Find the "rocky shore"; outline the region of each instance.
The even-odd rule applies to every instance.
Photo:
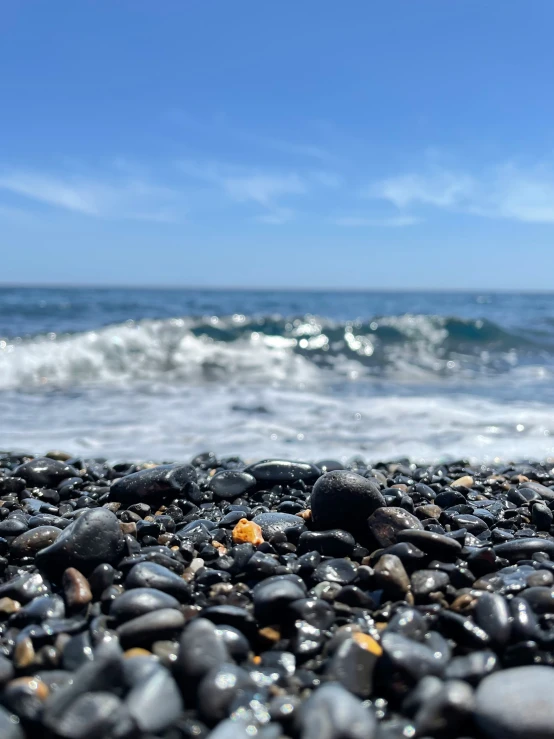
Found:
[[[238,458],[218,458],[210,452],[177,464],[114,464],[52,452],[45,457],[0,453],[0,738],[47,737],[69,739],[282,739],[410,739],[414,737],[505,739],[544,739],[554,736],[554,471],[550,463],[471,467],[462,461],[420,468],[406,460],[369,465],[358,459],[344,466],[331,460],[313,463],[267,460],[248,465]]]

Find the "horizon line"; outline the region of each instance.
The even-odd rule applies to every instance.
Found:
[[[286,293],[299,292],[318,293],[322,292],[341,293],[390,293],[403,291],[409,293],[475,293],[549,295],[554,294],[554,289],[515,288],[509,287],[496,288],[486,287],[414,287],[403,285],[387,287],[377,287],[295,286],[273,286],[209,285],[150,284],[142,283],[132,284],[80,283],[0,282],[0,289],[62,289],[123,290],[198,291],[223,292],[282,292]]]

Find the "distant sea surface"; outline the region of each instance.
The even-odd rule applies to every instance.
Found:
[[[276,457],[309,459],[362,457],[369,460],[411,457],[419,461],[466,457],[476,461],[536,459],[554,456],[554,295],[444,292],[347,292],[45,288],[0,288],[0,448],[45,452],[54,447],[92,457],[165,460],[184,459],[202,451],[241,455],[246,459]]]

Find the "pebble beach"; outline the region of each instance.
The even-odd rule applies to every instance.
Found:
[[[269,459],[247,464],[238,457],[219,457],[212,452],[174,463],[114,463],[52,451],[44,456],[5,452],[0,455],[0,736],[12,739],[47,737],[69,739],[193,739],[399,739],[417,737],[496,739],[547,739],[554,724],[554,470],[550,464],[471,465],[462,460],[427,467],[401,460],[376,463]]]

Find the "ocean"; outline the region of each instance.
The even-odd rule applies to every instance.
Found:
[[[44,288],[0,287],[0,448],[43,453],[53,448],[84,456],[114,459],[182,460],[207,450],[248,460],[269,457],[314,460],[321,458],[387,460],[409,457],[419,462],[466,458],[476,463],[554,457],[554,294],[377,291],[365,292],[112,288]]]

